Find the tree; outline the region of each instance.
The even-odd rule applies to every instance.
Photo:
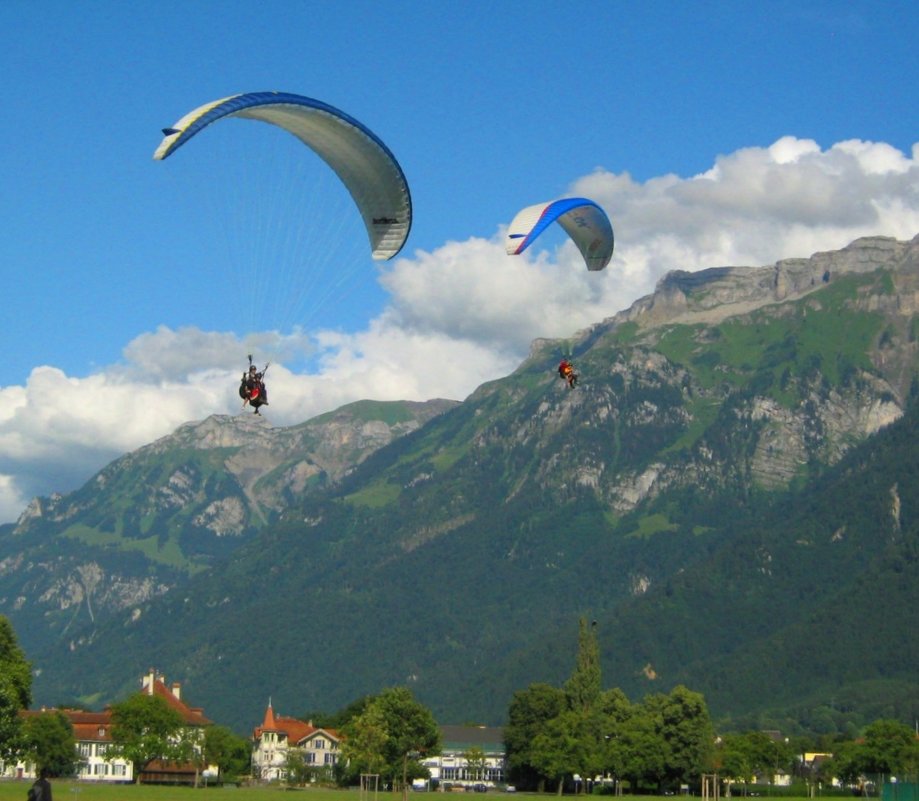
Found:
[[[677,686],[669,694],[648,702],[656,712],[659,733],[666,746],[667,757],[664,781],[672,785],[694,782],[711,763],[714,736],[713,728],[704,698],[700,693],[692,692],[684,686]]]
[[[658,722],[644,704],[635,708],[632,715],[622,723],[610,748],[616,774],[629,781],[633,793],[642,786],[658,787],[665,776],[667,755],[665,743],[659,732]]]
[[[326,766],[319,766],[308,764],[302,751],[298,749],[290,748],[287,752],[284,764],[284,769],[287,785],[303,786],[324,773],[328,774],[330,769]]]
[[[139,782],[140,774],[155,760],[174,761],[189,757],[189,741],[182,736],[183,720],[180,714],[159,697],[137,692],[122,703],[111,706],[113,753],[133,762],[135,782]]]
[[[718,749],[718,766],[723,777],[742,782],[745,784],[751,781],[754,773],[753,760],[749,739],[745,734],[733,733],[722,736]]]
[[[533,740],[531,754],[532,765],[542,775],[555,781],[557,793],[561,796],[565,777],[577,773],[583,761],[581,751],[582,744],[579,737],[578,724],[581,718],[579,714],[570,710],[566,710],[546,723],[540,732]]]
[[[21,710],[28,708],[31,702],[31,667],[19,645],[11,624],[5,616],[0,615],[0,761],[9,761],[18,756],[23,748]]]
[[[251,757],[251,751],[248,740],[237,735],[227,727],[215,725],[211,725],[204,730],[204,754],[207,763],[217,765],[219,772],[219,778],[240,776],[248,773]]]
[[[76,752],[76,742],[72,725],[68,717],[58,710],[29,716],[25,721],[24,731],[25,752],[34,763],[38,772],[43,772],[52,777],[73,775],[79,762]]]
[[[346,735],[342,748],[342,755],[353,773],[383,774],[386,767],[385,753],[389,735],[383,710],[371,703],[343,729]]]
[[[574,672],[565,684],[564,689],[570,710],[589,712],[598,702],[601,695],[601,671],[598,644],[595,633],[595,622],[589,625],[585,618],[580,618],[579,623],[578,652]]]
[[[533,743],[537,735],[541,733],[548,722],[559,715],[567,705],[564,691],[543,683],[533,683],[525,690],[514,692],[509,708],[507,725],[504,731],[505,745],[509,776],[520,788],[537,789],[544,775],[536,766],[534,759]]]
[[[441,746],[439,729],[430,711],[414,699],[410,690],[402,686],[385,690],[371,700],[363,711],[346,726],[342,753],[356,772],[379,773],[385,780],[394,782],[425,776],[429,773],[419,762],[420,757],[439,754]]]
[[[462,755],[467,768],[467,775],[475,781],[481,781],[485,777],[486,759],[486,755],[483,749],[477,746],[472,746]]]
[[[876,776],[904,774],[914,772],[919,764],[919,744],[911,727],[896,720],[882,719],[875,722],[866,727],[859,757],[860,766],[863,773]]]
[[[603,721],[602,762],[598,771],[598,775],[622,777],[623,752],[619,738],[624,726],[638,711],[638,707],[632,704],[622,690],[617,688],[602,692],[600,700],[600,714]]]
[[[351,721],[360,715],[371,701],[373,696],[362,696],[336,712],[331,714],[320,711],[307,712],[299,716],[299,720],[310,721],[318,728],[342,730]]]

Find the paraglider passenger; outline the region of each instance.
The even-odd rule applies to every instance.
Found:
[[[559,364],[558,369],[559,377],[567,382],[569,388],[574,388],[577,382],[578,376],[574,369],[573,365],[566,359],[563,358]]]
[[[242,399],[244,408],[247,404],[252,406],[255,414],[260,415],[259,407],[263,405],[268,405],[267,393],[267,389],[263,380],[263,372],[259,372],[254,364],[250,364],[248,373],[243,373],[239,390],[239,394]]]

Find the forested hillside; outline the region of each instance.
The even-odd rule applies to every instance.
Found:
[[[481,387],[468,398],[371,452],[312,492],[288,497],[283,510],[227,555],[164,594],[128,605],[108,620],[59,636],[36,655],[38,696],[98,703],[127,692],[151,664],[182,682],[211,717],[243,729],[259,719],[269,696],[284,711],[335,709],[386,686],[408,685],[441,721],[503,722],[512,692],[538,680],[558,684],[569,673],[578,617],[596,620],[606,682],[633,695],[683,684],[702,692],[716,715],[788,717],[812,725],[841,725],[886,701],[893,715],[911,714],[910,702],[900,702],[916,642],[912,624],[913,480],[914,390],[919,364],[915,320],[919,290],[919,243],[872,238],[840,251],[765,267],[670,274],[651,297],[565,342],[539,341],[514,374]],[[583,378],[573,391],[554,375],[561,354],[573,358]]]

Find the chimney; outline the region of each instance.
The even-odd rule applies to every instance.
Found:
[[[173,682],[171,686],[171,690],[173,695],[177,700],[181,700],[181,687],[179,682]]]
[[[149,695],[154,695],[154,685],[156,678],[156,674],[155,669],[151,667],[146,675],[142,679],[142,691]]]

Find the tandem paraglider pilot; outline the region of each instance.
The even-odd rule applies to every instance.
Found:
[[[558,371],[559,377],[567,382],[569,388],[574,388],[578,379],[578,375],[575,371],[573,365],[566,359],[562,359],[558,367]]]
[[[268,367],[267,363],[263,371],[259,372],[249,356],[250,364],[247,372],[243,373],[239,389],[239,395],[243,401],[243,408],[247,405],[252,406],[255,414],[259,416],[259,406],[268,405],[267,389],[263,377]]]

